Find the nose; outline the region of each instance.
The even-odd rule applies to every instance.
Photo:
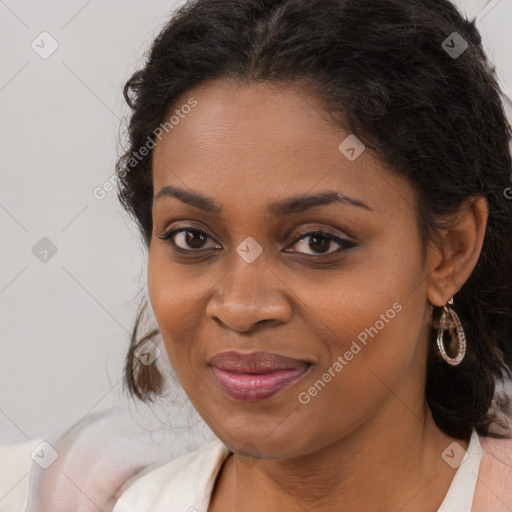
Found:
[[[273,325],[278,325],[289,321],[292,315],[292,310],[289,298],[289,288],[270,267],[263,253],[253,263],[248,263],[235,254],[235,260],[229,271],[215,286],[211,297],[207,304],[206,314],[213,319],[230,329],[241,332],[250,332],[258,328],[260,324]]]

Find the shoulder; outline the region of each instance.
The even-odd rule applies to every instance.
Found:
[[[482,448],[482,457],[480,465],[472,510],[475,512],[507,512],[512,509],[512,439],[499,439],[483,436],[479,436],[480,444]]]
[[[227,458],[229,451],[220,440],[216,439],[203,445],[198,449],[148,472],[139,477],[122,493],[112,512],[162,512],[170,510],[206,510],[209,498],[215,478],[223,462]]]
[[[32,455],[41,443],[41,439],[32,439],[22,442],[6,445],[0,445],[0,512],[24,511],[28,501],[30,474],[33,461]]]
[[[499,461],[506,466],[512,469],[512,438],[500,439],[496,439],[491,437],[479,436],[480,443],[482,447],[483,453]]]
[[[482,460],[481,464],[482,469],[495,472],[497,471],[502,473],[505,475],[512,477],[512,438],[504,439],[499,439],[483,436],[479,436],[480,444],[482,448]],[[509,481],[512,485],[512,480]]]

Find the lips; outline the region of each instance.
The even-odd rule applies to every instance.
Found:
[[[310,362],[268,352],[261,352],[243,353],[235,351],[230,351],[215,355],[208,361],[215,380],[222,390],[233,399],[244,401],[257,401],[269,398],[298,381],[312,367]]]

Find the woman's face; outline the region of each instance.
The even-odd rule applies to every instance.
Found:
[[[412,187],[351,140],[348,133],[329,125],[315,100],[288,87],[275,88],[265,83],[242,85],[220,79],[195,89],[180,100],[172,129],[165,130],[152,155],[154,176],[153,231],[149,255],[148,282],[150,301],[172,366],[192,403],[210,427],[230,449],[254,456],[284,458],[317,451],[365,426],[375,428],[395,427],[405,411],[423,411],[425,364],[431,307],[426,292],[428,273],[424,267],[416,215],[416,198]],[[158,237],[178,229],[183,229],[166,241]]]

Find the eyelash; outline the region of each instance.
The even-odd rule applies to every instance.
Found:
[[[328,257],[337,254],[342,253],[348,249],[356,247],[356,244],[346,239],[341,238],[329,232],[318,229],[313,229],[315,230],[294,233],[294,235],[299,237],[293,242],[292,246],[296,244],[303,239],[314,236],[318,236],[325,238],[338,244],[340,248],[334,251],[325,253],[320,253],[316,255],[303,253],[297,253],[299,254],[315,258]],[[190,226],[169,231],[156,237],[162,240],[171,247],[172,250],[178,252],[186,254],[195,253],[204,253],[210,249],[195,249],[189,250],[178,247],[173,239],[175,235],[179,234],[181,232],[191,232],[205,235],[206,237],[211,238],[207,233],[197,228]]]

